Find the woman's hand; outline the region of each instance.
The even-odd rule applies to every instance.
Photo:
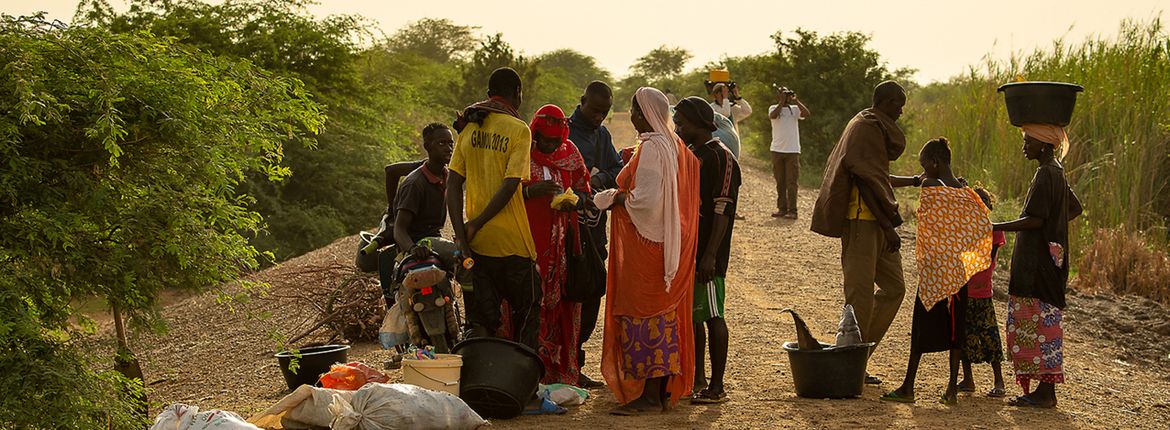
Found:
[[[526,198],[533,198],[556,195],[562,193],[563,189],[560,184],[555,181],[549,180],[544,181],[539,181],[526,186],[524,194]]]
[[[593,202],[599,210],[609,210],[615,205],[620,204],[618,197],[622,194],[616,189],[609,189],[598,192],[593,198]]]

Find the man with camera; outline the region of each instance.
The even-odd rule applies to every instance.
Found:
[[[730,119],[734,126],[737,135],[739,134],[738,125],[741,121],[753,112],[752,108],[748,102],[740,97],[738,87],[735,82],[717,83],[712,87],[711,94],[713,100],[710,104],[714,112]]]
[[[810,112],[799,99],[794,91],[788,88],[774,85],[778,104],[770,106],[768,110],[772,129],[772,139],[770,147],[773,171],[777,193],[777,212],[771,214],[773,218],[797,219],[797,199],[800,159],[799,121],[807,118]]]

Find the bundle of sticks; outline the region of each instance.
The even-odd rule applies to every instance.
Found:
[[[266,297],[315,310],[287,332],[296,334],[285,340],[289,345],[311,336],[325,343],[332,343],[340,339],[351,341],[371,340],[376,339],[385,314],[385,304],[382,291],[376,275],[359,272],[352,264],[330,263],[290,269],[286,271],[277,271],[269,281],[272,287]]]

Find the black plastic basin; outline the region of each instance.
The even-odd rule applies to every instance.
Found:
[[[348,362],[347,355],[350,345],[324,345],[299,349],[298,369],[295,373],[288,367],[295,356],[292,352],[286,351],[275,354],[282,374],[290,390],[294,390],[301,385],[316,385],[321,375],[329,371],[332,364]]]
[[[1082,86],[1070,83],[1056,82],[1029,81],[1008,83],[999,87],[998,91],[1004,93],[1010,121],[1014,126],[1020,126],[1024,124],[1051,124],[1063,127],[1070,123],[1078,92],[1084,91]]]
[[[524,345],[504,339],[483,337],[468,339],[456,345],[451,352],[463,356],[463,365],[460,378],[460,398],[484,418],[506,419],[520,416],[529,400],[533,398],[545,370],[539,357],[533,350]]]
[[[851,398],[859,396],[863,389],[869,352],[875,343],[865,343],[836,347],[821,342],[822,350],[799,350],[796,342],[787,342],[783,346],[788,355],[796,393],[799,397],[814,398]]]

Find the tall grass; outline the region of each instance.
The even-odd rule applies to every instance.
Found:
[[[1072,144],[1064,163],[1069,180],[1087,210],[1076,222],[1072,232],[1079,246],[1087,248],[1099,229],[1123,228],[1140,234],[1149,248],[1165,254],[1167,247],[1167,225],[1170,218],[1170,76],[1170,33],[1159,18],[1146,21],[1123,20],[1118,35],[1094,37],[1074,44],[1058,39],[1049,47],[1001,61],[989,57],[962,76],[945,83],[928,86],[912,93],[906,110],[910,141],[907,153],[912,155],[929,138],[941,135],[951,139],[957,173],[982,182],[1002,198],[1023,200],[1037,165],[1023,157],[1021,132],[1009,123],[1003,96],[995,91],[999,85],[1021,79],[1073,82],[1084,86],[1068,130]],[[918,171],[917,156],[903,156],[894,169],[906,173]]]

